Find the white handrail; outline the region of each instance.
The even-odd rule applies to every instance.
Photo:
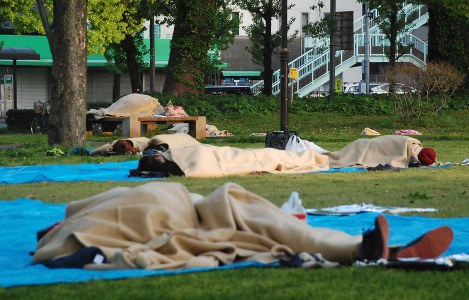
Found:
[[[329,40],[317,39],[313,43],[313,48],[288,63],[289,68],[297,68],[299,75],[297,82],[298,90],[300,80],[310,76],[313,82],[313,73],[321,67],[326,67],[327,73],[329,70],[329,50],[318,53],[321,48],[329,47]],[[406,45],[412,45],[410,55],[421,63],[425,64],[428,52],[428,45],[413,35],[407,34],[401,38],[401,42]],[[370,12],[373,16],[370,26],[370,47],[380,47],[382,50],[379,56],[385,56],[384,48],[390,44],[385,35],[381,34],[378,24],[374,21],[379,15],[378,11],[375,9]],[[365,19],[363,16],[354,21],[354,56],[359,57],[358,47],[364,47],[364,35],[363,30]],[[428,16],[425,5],[416,5],[408,4],[401,9],[409,16],[417,12],[417,18],[412,21],[415,25],[424,15]],[[277,95],[280,91],[280,70],[275,70],[272,76],[272,94]],[[256,95],[262,92],[264,84],[263,79],[251,86],[252,93]],[[346,62],[342,61],[345,51],[341,50],[336,52],[336,56],[340,58],[340,63],[335,67],[338,68]],[[423,58],[413,55],[414,48],[423,54]]]

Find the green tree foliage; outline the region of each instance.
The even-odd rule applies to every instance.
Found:
[[[35,0],[2,0],[0,3],[0,21],[2,22],[7,21],[12,22],[17,32],[32,33],[37,33],[44,34],[45,32],[38,14],[38,11],[35,6]],[[51,15],[51,10],[49,10],[49,15]]]
[[[127,70],[129,74],[132,92],[142,92],[142,84],[140,74],[145,65],[144,63],[143,56],[147,51],[143,41],[142,33],[144,29],[144,24],[146,11],[143,10],[143,1],[132,0],[130,1],[120,2],[122,10],[121,20],[124,25],[124,30],[120,32],[122,39],[105,45],[105,56],[109,65],[115,65],[107,68],[113,72],[115,77],[114,82],[113,97],[114,99],[120,96],[120,75]],[[99,9],[103,13],[96,13],[95,16],[100,15],[107,12],[108,6],[101,3],[103,1],[97,1],[94,9]],[[99,29],[100,22],[95,18],[90,27]],[[96,33],[102,30],[95,30]]]
[[[203,91],[204,83],[206,72],[214,66],[209,59],[209,51],[212,47],[222,49],[233,39],[234,33],[234,28],[239,25],[238,20],[231,19],[231,10],[227,4],[231,2],[224,0],[196,0],[192,1],[178,0],[173,0],[166,7],[167,9],[165,22],[174,26],[173,37],[171,43],[171,50],[168,65],[168,71],[164,87],[164,93],[180,94],[189,93],[199,93]]]
[[[143,18],[129,18],[135,15],[135,11],[141,1],[135,0],[88,0],[87,24],[88,44],[88,54],[103,53],[108,45],[114,43],[118,43],[124,39],[126,34],[140,32],[144,27]],[[42,34],[47,34],[54,17],[53,8],[53,1],[49,0],[42,1],[30,0],[2,0],[0,3],[0,21],[9,21],[13,23],[16,33],[21,34],[25,33]],[[154,3],[157,0],[146,0]]]
[[[273,73],[272,64],[272,57],[278,54],[281,43],[281,30],[273,31],[272,26],[272,21],[276,19],[280,19],[282,4],[282,0],[235,0],[235,2],[241,9],[246,10],[252,15],[253,24],[244,27],[252,44],[246,49],[251,53],[254,63],[262,66],[263,70],[262,74],[264,83],[263,95],[272,95],[272,77]],[[288,29],[295,18],[290,18],[287,27]],[[297,35],[296,31],[290,35],[291,40]],[[295,4],[289,4],[288,9],[292,8]]]
[[[465,0],[422,0],[421,2],[430,6],[435,6],[433,5],[444,7],[448,10],[449,10],[458,15],[460,15],[464,16],[469,19],[469,1]]]
[[[429,7],[429,52],[428,59],[432,61],[439,61],[446,62],[458,69],[461,73],[465,74],[469,72],[469,18],[466,17],[464,12],[455,10],[452,6],[447,6],[440,3],[432,3]],[[469,78],[466,76],[466,83],[469,83]],[[467,13],[467,5],[466,7],[466,15]]]
[[[302,28],[303,32],[307,35],[317,39],[329,39],[332,24],[333,24],[329,14],[321,18],[322,13],[322,9],[324,6],[324,2],[321,0],[319,0],[317,4],[311,6],[310,9],[317,12],[318,16],[319,17],[317,21],[311,22]]]
[[[127,35],[132,35],[141,32],[144,28],[144,17],[139,13],[140,1],[136,0],[130,0],[126,1],[120,0],[88,0],[88,25],[89,53],[104,53],[109,44],[118,44],[124,40]]]
[[[370,9],[377,9],[379,13],[378,21],[378,25],[381,31],[389,41],[390,45],[386,54],[387,54],[391,68],[395,64],[399,57],[406,53],[410,46],[403,45],[398,39],[399,35],[405,34],[412,30],[411,24],[406,24],[405,15],[401,8],[409,2],[405,0],[357,0],[361,3],[368,3]]]

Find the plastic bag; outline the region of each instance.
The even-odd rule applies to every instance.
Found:
[[[281,209],[286,212],[291,214],[301,220],[306,221],[306,209],[302,206],[302,201],[299,197],[299,193],[295,191],[293,192],[292,192],[289,198],[286,202],[282,204]]]
[[[296,152],[301,152],[307,150],[308,148],[307,146],[301,138],[295,135],[294,135],[290,137],[284,150]]]

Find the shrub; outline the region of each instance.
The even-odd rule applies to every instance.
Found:
[[[406,88],[403,93],[391,93],[392,97],[395,98],[395,109],[400,121],[405,124],[415,121],[419,123],[428,118],[438,116],[443,108],[448,108],[451,97],[464,81],[464,76],[460,73],[452,66],[446,63],[430,62],[423,69],[410,64],[398,64],[393,68],[387,70],[387,76],[391,83],[402,83]]]
[[[19,131],[28,130],[28,132],[31,128],[31,123],[33,119],[37,114],[36,110],[30,109],[11,109],[7,111],[6,116],[7,114],[6,123],[7,125],[9,130],[21,130]]]

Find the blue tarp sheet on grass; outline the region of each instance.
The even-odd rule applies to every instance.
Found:
[[[32,257],[29,252],[36,250],[36,232],[64,218],[66,204],[49,204],[41,201],[22,198],[10,201],[0,201],[0,234],[2,241],[0,245],[0,286],[6,287],[26,285],[36,285],[69,282],[80,282],[103,279],[112,279],[164,275],[179,274],[216,269],[229,269],[264,265],[256,263],[239,263],[216,268],[198,268],[173,271],[159,270],[155,271],[147,270],[129,270],[93,271],[78,269],[49,269],[42,265],[32,265]],[[405,244],[426,231],[438,226],[447,225],[451,226],[455,233],[455,238],[450,248],[443,254],[444,256],[469,252],[469,218],[459,218],[445,219],[422,217],[408,217],[392,215],[387,215],[390,223],[391,231],[390,244]],[[363,229],[372,228],[376,213],[363,213],[349,216],[322,216],[308,215],[307,221],[311,226],[326,227],[342,230],[352,234],[361,234]]]
[[[89,163],[70,165],[59,164],[53,165],[22,166],[10,167],[0,167],[0,184],[16,184],[40,182],[58,182],[81,181],[139,181],[148,180],[148,178],[132,177],[127,177],[130,169],[136,169],[138,165],[138,160],[131,160],[133,161],[117,162],[93,163]]]
[[[138,160],[131,161],[119,162],[93,163],[89,163],[70,165],[58,164],[54,165],[20,166],[12,167],[0,167],[0,184],[16,184],[40,182],[59,182],[82,181],[142,181],[156,179],[152,178],[128,177],[129,170],[138,168]],[[365,172],[368,170],[361,168],[331,168],[330,170],[319,172],[321,173],[336,172]]]

